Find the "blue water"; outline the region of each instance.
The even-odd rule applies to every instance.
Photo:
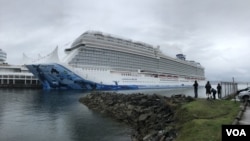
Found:
[[[38,90],[16,89],[0,89],[0,141],[42,141],[46,140],[61,141],[130,141],[131,128],[121,123],[117,122],[106,116],[88,109],[86,106],[79,102],[78,103],[79,98],[89,94],[82,91],[50,91]],[[193,88],[177,89],[139,90],[116,91],[119,93],[123,93],[127,94],[141,92],[141,93],[152,94],[154,93],[166,96],[170,96],[173,94],[184,94],[194,96]],[[198,93],[199,97],[204,98],[206,97],[204,88],[199,88]]]

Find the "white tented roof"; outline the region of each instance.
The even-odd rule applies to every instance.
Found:
[[[27,55],[23,53],[23,64],[32,64],[47,63],[55,63],[60,62],[58,55],[58,47],[56,47],[52,52],[45,56],[41,56],[40,54],[37,58],[34,58],[36,59],[28,57]]]

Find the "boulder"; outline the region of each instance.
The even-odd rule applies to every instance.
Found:
[[[171,128],[167,128],[170,124],[175,122],[174,119],[174,112],[172,107],[173,103],[178,103],[186,100],[184,95],[175,95],[170,98],[154,94],[152,95],[146,95],[141,93],[129,94],[122,94],[111,92],[113,93],[105,92],[95,92],[80,98],[79,102],[81,102],[91,109],[98,111],[112,117],[117,120],[128,124],[135,130],[132,134],[132,140],[143,140],[147,141],[156,140],[165,140],[174,139],[177,131]],[[190,98],[187,100],[190,101]]]

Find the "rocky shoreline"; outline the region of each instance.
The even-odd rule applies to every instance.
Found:
[[[175,128],[175,110],[176,106],[180,103],[191,101],[194,99],[190,97],[184,97],[186,96],[181,94],[179,95],[174,95],[171,97],[166,97],[154,94],[150,95],[146,95],[141,93],[129,94],[122,94],[111,92],[93,92],[79,99],[80,102],[86,105],[89,109],[101,112],[117,120],[125,123],[132,127],[134,130],[131,136],[131,141],[172,141],[177,135],[177,131]]]

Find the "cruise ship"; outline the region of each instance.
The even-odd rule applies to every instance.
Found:
[[[114,90],[137,89],[175,88],[192,87],[195,80],[197,80],[200,86],[205,84],[205,79],[204,68],[198,62],[186,60],[185,54],[177,54],[175,58],[166,55],[161,51],[159,46],[155,47],[147,43],[135,41],[97,31],[87,31],[78,37],[72,44],[70,48],[65,49],[66,56],[63,61],[59,61],[57,52],[58,48],[55,49],[51,54],[47,55],[48,59],[45,61],[38,63],[34,62],[30,64],[26,64],[27,68],[39,79],[44,89],[73,89],[96,90]]]

